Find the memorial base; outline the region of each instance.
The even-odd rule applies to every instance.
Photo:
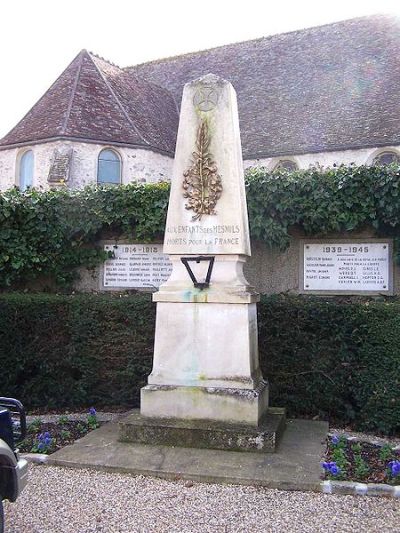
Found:
[[[136,412],[132,412],[119,422],[119,441],[144,444],[148,445],[214,449],[232,451],[267,453],[276,451],[277,445],[284,430],[286,421],[285,410],[278,408],[268,408],[262,420],[257,426],[204,420],[190,420],[166,418],[154,418],[146,417]]]
[[[257,425],[263,417],[268,406],[268,384],[262,380],[256,389],[240,389],[213,387],[196,387],[157,385],[148,385],[141,389],[141,414],[146,417],[188,419],[203,419],[233,423]]]

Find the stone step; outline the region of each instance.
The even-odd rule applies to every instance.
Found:
[[[143,417],[137,409],[131,412],[119,422],[119,442],[125,442],[176,447],[216,449],[221,450],[255,452],[260,453],[275,452],[279,441],[284,431],[286,423],[286,417],[285,410],[281,408],[268,408],[264,417],[258,426],[251,425],[235,424],[205,420],[193,420]]]

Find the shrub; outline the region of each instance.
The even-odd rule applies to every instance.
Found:
[[[0,296],[0,361],[2,394],[20,398],[30,407],[57,407],[83,405],[128,404],[139,404],[139,391],[151,369],[154,322],[154,308],[148,296],[123,297],[79,295],[74,296],[9,294]]]
[[[74,278],[76,268],[83,266],[90,268],[104,260],[108,256],[96,244],[102,233],[110,231],[117,235],[122,234],[129,237],[147,241],[156,239],[163,232],[164,228],[169,189],[168,184],[160,183],[149,185],[132,184],[119,187],[91,187],[81,190],[53,190],[42,192],[33,189],[21,193],[15,188],[0,194],[0,287],[19,286],[36,279],[45,277],[60,287],[69,285]]]
[[[271,400],[276,405],[286,407],[290,414],[298,416],[317,416],[334,418],[338,423],[351,423],[360,429],[394,433],[400,429],[400,303],[397,299],[377,301],[365,299],[348,299],[277,295],[263,298],[259,306],[259,335],[260,359],[264,375],[268,376],[271,387]]]
[[[396,299],[374,301],[278,295],[262,298],[258,310],[260,359],[263,372],[270,382],[270,404],[287,408],[289,416],[328,417],[341,424],[350,423],[359,428],[393,434],[400,429],[400,302]],[[115,296],[111,295],[58,295],[2,294],[0,298],[0,345],[1,395],[19,397],[28,407],[99,406],[113,404],[139,405],[139,392],[151,370],[154,334],[155,306],[148,295]]]

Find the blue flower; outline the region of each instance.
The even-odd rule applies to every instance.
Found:
[[[331,443],[334,445],[335,445],[339,444],[340,440],[340,437],[337,435],[333,435],[331,439]]]
[[[334,476],[337,476],[341,471],[336,462],[324,462],[323,461],[322,466],[327,472],[328,473]]]
[[[93,407],[92,406],[89,410],[89,414],[92,416],[96,416],[97,412],[96,414],[96,409]]]
[[[45,448],[45,444],[43,442],[39,442],[37,446],[37,448],[40,452],[41,451]]]
[[[338,475],[340,473],[340,469],[337,465],[333,463],[330,469],[330,473],[334,476]]]
[[[391,472],[391,476],[394,477],[398,476],[400,473],[400,460],[397,460],[389,462],[388,466],[389,466]]]

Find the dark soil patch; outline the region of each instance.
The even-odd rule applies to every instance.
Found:
[[[76,440],[81,438],[91,431],[97,428],[85,421],[73,421],[53,422],[43,422],[35,421],[28,426],[26,438],[18,446],[20,452],[34,452],[50,454],[58,450],[67,445],[73,444]]]

